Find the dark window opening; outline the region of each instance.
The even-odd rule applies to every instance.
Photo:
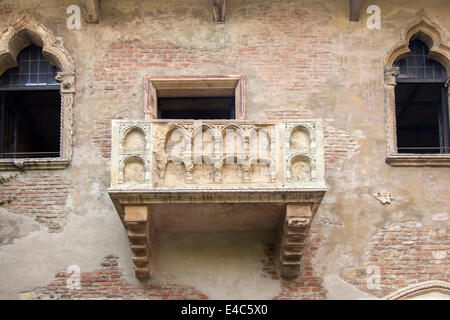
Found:
[[[158,97],[158,118],[163,119],[223,119],[235,119],[235,98],[234,97],[172,97],[168,98]]]
[[[411,54],[404,59],[397,62],[395,66],[399,67],[399,74],[395,91],[396,103],[397,143],[399,153],[434,154],[450,153],[450,145],[448,101],[447,89],[444,84],[447,77],[446,69],[438,62],[427,58],[429,50],[425,43],[417,39],[412,39],[410,43]]]
[[[447,99],[447,90],[442,83],[398,83],[396,87],[396,109],[398,149],[398,153],[418,153],[422,154],[433,153],[447,153],[450,151],[445,143],[444,137],[448,135],[448,114],[443,102]]]
[[[17,59],[18,66],[8,70],[0,77],[0,158],[31,158],[60,157],[61,98],[58,84],[55,79],[57,69],[46,61],[42,54],[42,49],[32,44],[20,52]]]
[[[0,92],[2,104],[0,110],[2,132],[0,132],[2,139],[2,143],[0,153],[2,158],[23,158],[60,157],[60,119],[61,112],[60,99],[60,95],[58,90],[29,90],[27,91],[7,91]]]

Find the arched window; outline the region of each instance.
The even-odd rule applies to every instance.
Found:
[[[398,67],[399,72],[395,89],[395,108],[397,135],[397,152],[415,154],[438,154],[450,153],[449,117],[447,88],[444,83],[447,79],[447,73],[444,67],[438,62],[427,58],[429,51],[427,45],[416,37],[412,37],[409,43],[410,55],[394,63],[393,67]]]
[[[62,38],[56,38],[52,32],[47,28],[33,21],[30,17],[26,16],[7,28],[0,36],[0,170],[57,169],[64,169],[69,165],[72,155],[73,111],[75,99],[75,68],[73,58],[64,47]]]
[[[55,78],[59,70],[44,58],[41,47],[31,44],[20,52],[17,58],[17,67],[6,70],[0,78],[0,158],[35,158],[60,157],[61,117],[61,104],[60,85]]]

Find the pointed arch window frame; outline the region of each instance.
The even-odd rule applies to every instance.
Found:
[[[392,166],[418,166],[445,167],[450,166],[450,154],[409,154],[399,153],[397,147],[397,130],[396,107],[395,89],[397,84],[397,78],[399,75],[399,68],[394,66],[396,62],[405,58],[410,54],[409,43],[412,38],[416,37],[427,45],[429,49],[427,58],[437,61],[446,69],[448,77],[445,82],[445,86],[449,88],[450,82],[450,46],[442,41],[442,36],[443,32],[439,25],[431,21],[428,17],[424,16],[419,21],[409,26],[402,34],[402,39],[387,55],[384,62],[384,96],[386,120],[386,148],[387,146],[385,161]],[[448,90],[448,99],[450,103],[450,90]]]
[[[48,158],[34,158],[0,159],[0,171],[10,170],[41,169],[63,169],[69,166],[72,156],[73,116],[73,111],[75,92],[75,71],[73,59],[63,45],[61,38],[56,38],[52,32],[45,27],[33,21],[30,17],[26,16],[9,27],[0,37],[0,76],[8,69],[17,67],[17,59],[18,55],[23,49],[32,44],[41,47],[44,58],[60,70],[56,75],[56,79],[60,84],[61,108],[60,149],[60,156]]]

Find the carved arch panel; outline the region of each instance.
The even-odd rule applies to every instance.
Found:
[[[444,42],[445,37],[441,36],[445,32],[435,23],[430,20],[427,16],[423,16],[418,22],[412,24],[406,28],[402,35],[402,38],[400,42],[390,50],[385,59],[385,67],[392,67],[395,62],[406,57],[410,53],[409,44],[410,41],[413,36],[417,36],[422,41],[426,43],[430,51],[428,57],[441,63],[445,67],[447,71],[450,71],[450,46]]]
[[[442,299],[450,299],[450,283],[448,282],[436,280],[431,280],[409,286],[401,289],[383,298],[386,300],[401,300],[424,299],[429,299],[429,296],[432,296],[432,299],[436,299],[436,294],[440,294]]]
[[[296,155],[289,160],[288,164],[288,181],[295,182],[307,182],[311,180],[314,169],[314,165],[312,161],[309,157],[302,155]]]
[[[145,156],[137,155],[126,155],[122,157],[119,166],[119,183],[144,184],[150,184],[151,168],[149,161]]]

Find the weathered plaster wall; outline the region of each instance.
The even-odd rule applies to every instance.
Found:
[[[65,46],[75,59],[77,81],[74,121],[74,140],[73,159],[68,169],[57,171],[27,171],[0,183],[0,216],[0,298],[19,299],[19,293],[40,291],[70,265],[77,264],[83,273],[94,272],[105,257],[114,254],[113,263],[119,261],[121,276],[131,287],[140,285],[134,276],[127,236],[106,192],[109,183],[110,118],[144,119],[144,77],[152,75],[178,75],[245,74],[247,78],[247,115],[248,119],[320,117],[325,123],[327,182],[329,189],[315,218],[317,235],[303,261],[308,274],[294,283],[281,283],[273,273],[273,254],[264,249],[272,233],[264,231],[245,234],[162,234],[158,237],[160,256],[160,271],[139,297],[153,298],[145,290],[158,290],[158,284],[192,287],[211,298],[356,298],[379,297],[405,285],[419,281],[415,255],[424,255],[420,265],[431,263],[427,278],[449,280],[450,246],[448,235],[450,192],[450,168],[394,168],[384,162],[386,146],[383,83],[383,58],[400,39],[402,30],[417,20],[417,14],[423,6],[427,15],[445,30],[444,40],[450,41],[450,7],[447,0],[422,1],[416,0],[372,1],[381,7],[383,29],[370,31],[365,26],[367,15],[362,11],[360,22],[348,22],[346,1],[231,0],[227,2],[226,24],[213,24],[210,2],[193,0],[124,1],[104,0],[99,24],[82,24],[81,30],[67,30],[65,8],[79,1],[4,0],[0,4],[0,29],[4,30],[27,12],[37,21],[64,39]],[[398,246],[391,250],[384,236],[393,228],[407,226],[404,255],[411,259],[399,259]],[[381,290],[368,290],[365,282],[368,265],[381,266],[382,277]],[[388,252],[402,271],[401,282],[391,281],[385,272]],[[382,205],[372,194],[382,190],[392,192],[396,199],[389,205]],[[417,229],[431,247],[415,249]],[[65,191],[60,193],[53,185],[46,187],[52,180]],[[48,213],[62,218],[38,219]],[[157,297],[182,297],[158,292]],[[109,293],[93,293],[94,297],[107,297]],[[232,285],[243,281],[237,292]],[[372,260],[378,253],[384,258]],[[54,226],[51,221],[63,222]]]

